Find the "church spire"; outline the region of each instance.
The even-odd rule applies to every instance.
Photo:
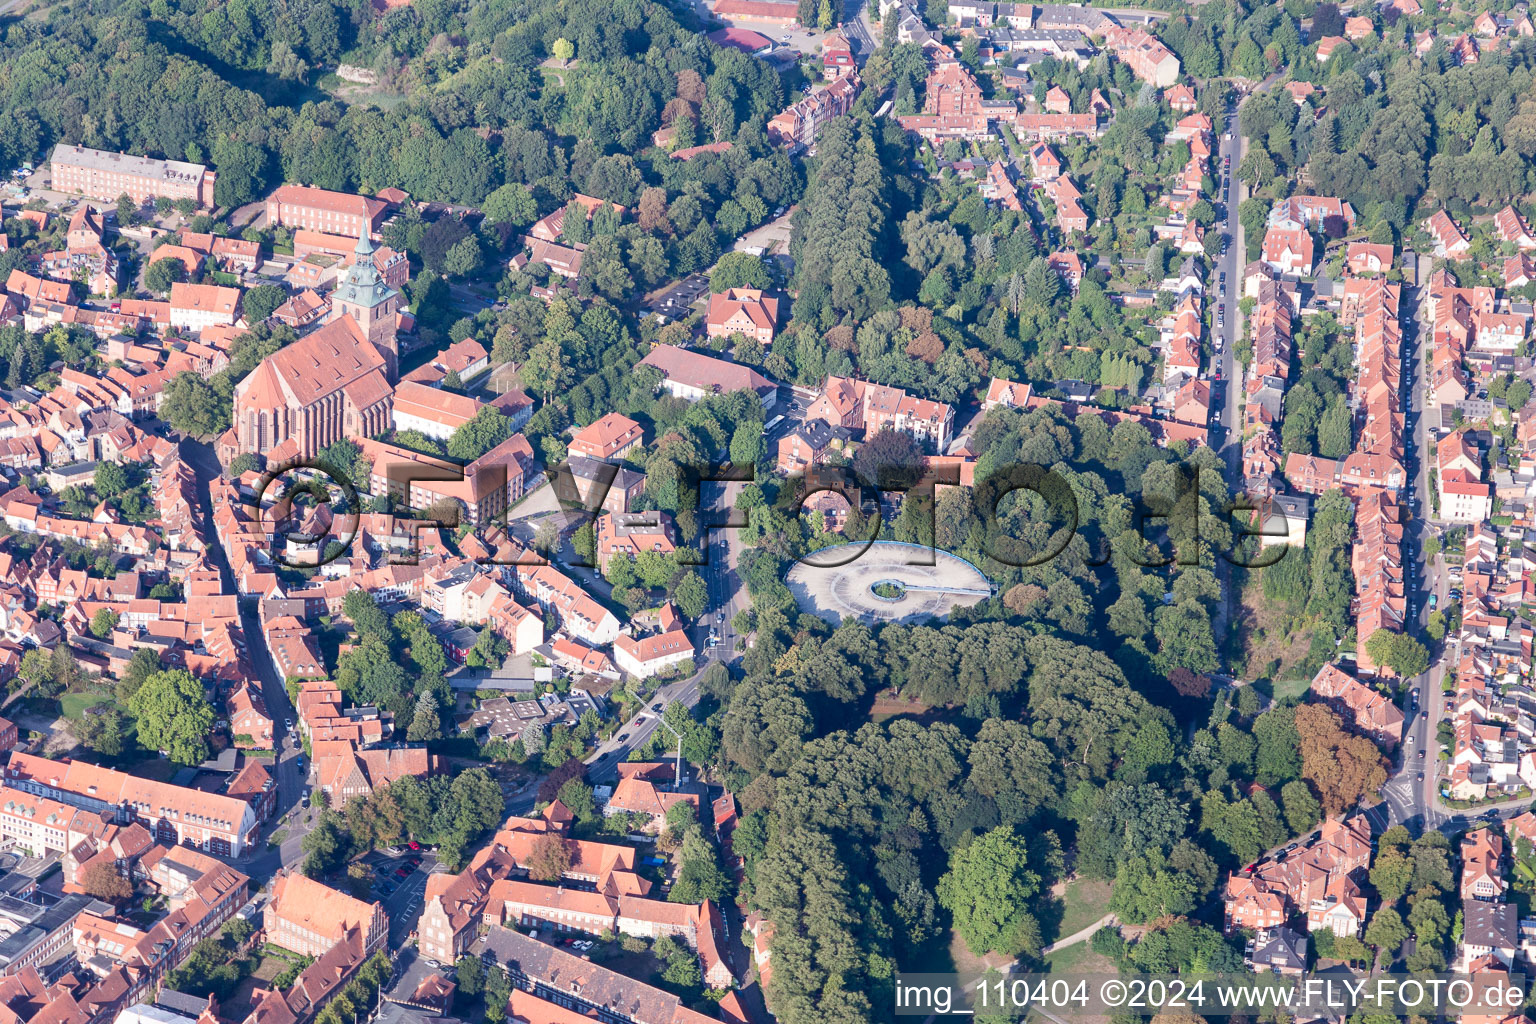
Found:
[[[364,218],[360,229],[359,240],[353,252],[359,257],[370,256],[378,248],[371,238],[368,221]]]

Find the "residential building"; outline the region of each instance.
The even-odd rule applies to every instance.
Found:
[[[268,713],[259,688],[246,680],[227,698],[226,711],[235,745],[258,749],[272,749],[274,741],[274,722]]]
[[[396,385],[391,405],[391,418],[396,431],[415,430],[428,437],[440,441],[448,441],[458,429],[473,420],[482,406],[476,399],[469,396],[432,387],[412,381],[403,381]]]
[[[1325,664],[1316,674],[1311,684],[1311,693],[1316,697],[1331,704],[1359,731],[1389,749],[1400,741],[1404,717],[1402,710],[1386,696],[1368,687],[1332,664]]]
[[[841,427],[870,436],[886,429],[908,434],[918,441],[932,443],[941,454],[947,449],[952,438],[954,411],[949,404],[913,397],[901,389],[855,379],[831,376],[826,380],[821,394],[807,410],[806,420],[820,420],[834,427]]]
[[[795,151],[813,148],[818,135],[828,122],[847,113],[852,107],[861,89],[860,77],[855,73],[849,73],[830,83],[826,88],[813,92],[770,119],[767,126],[768,140],[776,145]],[[761,2],[761,0],[720,0],[720,2]]]
[[[1505,846],[1504,837],[1494,828],[1480,828],[1466,834],[1461,841],[1461,855],[1462,867],[1460,889],[1462,900],[1491,902],[1503,899],[1507,885],[1502,864]]]
[[[692,660],[695,655],[694,645],[680,622],[678,628],[637,638],[626,634],[619,635],[613,642],[614,661],[617,667],[632,678],[644,679]]]
[[[424,778],[438,770],[438,759],[423,748],[357,749],[348,741],[322,741],[314,743],[314,765],[319,788],[328,794],[335,806],[342,806],[354,796],[369,796],[377,789],[405,776]]]
[[[1281,274],[1294,274],[1307,277],[1312,275],[1315,264],[1315,246],[1310,233],[1306,228],[1289,228],[1271,225],[1265,234],[1262,252],[1262,260]]]
[[[1434,255],[1451,259],[1460,259],[1470,251],[1471,242],[1444,210],[1439,210],[1425,221],[1425,228],[1434,239]]]
[[[1307,961],[1307,937],[1282,926],[1262,930],[1256,934],[1252,950],[1248,957],[1248,962],[1254,970],[1265,970],[1284,975],[1298,975],[1304,971]]]
[[[606,573],[610,560],[616,555],[622,554],[636,557],[645,552],[671,556],[676,549],[676,538],[671,517],[664,512],[654,511],[638,513],[615,514],[604,512],[597,516],[595,533],[596,555],[600,567]]]
[[[1515,952],[1519,945],[1519,933],[1516,907],[1511,904],[1499,902],[1464,901],[1462,914],[1463,922],[1462,952],[1457,964],[1463,968],[1484,957],[1490,956],[1508,968],[1513,966]]]
[[[1153,35],[1142,28],[1111,25],[1104,31],[1105,45],[1120,60],[1129,66],[1137,78],[1159,88],[1174,86],[1180,76],[1180,63],[1178,57]]]
[[[197,331],[210,327],[233,327],[239,318],[240,292],[237,288],[176,282],[172,286],[170,297],[170,322],[172,326]]]

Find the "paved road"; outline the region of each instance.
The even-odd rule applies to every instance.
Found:
[[[1116,915],[1112,913],[1104,916],[1095,922],[1044,947],[1042,951],[1042,956],[1046,956],[1056,951],[1079,943],[1088,939],[1100,929],[1119,923]]]
[[[617,764],[626,759],[630,751],[645,745],[659,726],[656,708],[677,701],[690,708],[699,701],[699,678],[712,662],[729,663],[739,655],[742,639],[731,622],[737,613],[748,606],[748,599],[736,569],[744,546],[737,530],[716,529],[709,532],[706,564],[698,567],[709,593],[709,606],[704,619],[690,630],[696,649],[701,652],[696,662],[700,671],[685,679],[667,684],[655,694],[648,707],[626,723],[587,757],[589,781],[600,782],[617,776]],[[723,517],[745,485],[741,483],[715,484],[702,484],[704,499],[719,518]],[[514,804],[514,809],[532,807],[532,793]],[[707,646],[706,639],[712,630],[721,641],[714,647]]]
[[[306,772],[300,769],[300,749],[297,733],[290,733],[284,723],[293,719],[294,711],[281,678],[269,658],[254,603],[241,601],[241,621],[249,661],[257,674],[266,707],[274,722],[274,738],[278,748],[277,776],[278,798],[273,820],[263,830],[263,836],[279,828],[285,829],[285,838],[277,849],[258,844],[255,855],[240,861],[240,867],[259,887],[282,868],[302,861],[301,840],[313,825],[314,818],[303,805]],[[210,484],[223,471],[210,445],[183,439],[180,443],[180,456],[196,475],[204,535],[210,542],[209,556],[220,572],[225,593],[238,593],[230,564],[213,524]]]

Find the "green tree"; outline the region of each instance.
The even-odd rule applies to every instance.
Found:
[[[531,190],[522,184],[510,183],[500,187],[488,195],[482,207],[486,222],[490,224],[508,224],[518,228],[527,227],[537,219],[538,209]]]
[[[1381,906],[1373,915],[1364,935],[1365,941],[1383,953],[1390,955],[1398,949],[1410,934],[1399,913],[1389,906]]]
[[[1385,665],[1404,678],[1408,678],[1422,674],[1428,667],[1428,652],[1422,643],[1412,637],[1384,629],[1379,629],[1366,640],[1366,651],[1373,661],[1380,665]]]
[[[574,58],[575,46],[571,41],[562,36],[556,39],[551,48],[553,56],[562,63],[567,63]]]
[[[412,742],[424,742],[439,739],[441,735],[441,724],[437,699],[430,689],[421,694],[417,701],[413,717],[407,731],[407,741]]]
[[[723,255],[711,271],[709,282],[711,291],[718,294],[734,288],[768,289],[773,285],[767,266],[760,256],[742,252],[730,252]]]
[[[481,407],[474,417],[455,430],[448,440],[447,450],[448,456],[468,462],[477,459],[511,436],[509,421],[495,407],[487,405]]]
[[[241,297],[241,309],[247,323],[255,324],[267,319],[280,306],[286,301],[286,293],[280,286],[272,284],[261,284],[245,291]]]
[[[708,606],[708,592],[703,580],[696,572],[690,570],[681,576],[672,591],[671,597],[684,617],[697,621],[704,613]]]
[[[168,294],[173,284],[187,281],[187,270],[185,264],[180,258],[172,256],[156,260],[144,271],[144,287],[150,291],[161,296]]]
[[[1281,791],[1281,797],[1287,824],[1293,834],[1300,834],[1308,830],[1320,820],[1322,815],[1321,806],[1305,782],[1298,779],[1285,784]]]
[[[92,617],[89,624],[91,634],[98,639],[104,639],[110,635],[116,627],[119,617],[117,613],[108,608],[100,608]]]
[[[128,490],[130,482],[127,471],[122,464],[115,462],[103,462],[98,466],[93,485],[98,496],[109,499],[114,498]]]
[[[462,278],[476,273],[482,265],[483,257],[479,243],[475,235],[469,234],[452,245],[447,251],[443,260],[443,270],[448,276]]]
[[[221,433],[229,427],[232,405],[230,395],[222,395],[206,380],[194,371],[182,371],[165,386],[159,415],[176,431],[195,437],[207,437]]]
[[[82,744],[87,748],[106,757],[116,757],[123,753],[125,746],[124,721],[121,712],[114,706],[103,704],[87,709],[74,728]]]
[[[136,717],[139,739],[147,748],[165,751],[174,763],[190,766],[199,764],[209,757],[208,737],[215,718],[214,710],[205,697],[201,684],[184,668],[159,671],[149,677],[130,700],[129,707]]]
[[[936,894],[940,904],[952,913],[955,927],[973,952],[984,953],[995,950],[1010,953],[1021,952],[1020,938],[1035,924],[1028,905],[1039,892],[1040,875],[1028,867],[1028,843],[1011,828],[995,828],[951,854],[949,869],[938,883]]]

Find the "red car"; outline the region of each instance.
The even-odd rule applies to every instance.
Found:
[[[408,843],[408,848],[413,851],[417,851],[421,849],[419,842],[413,840]]]

